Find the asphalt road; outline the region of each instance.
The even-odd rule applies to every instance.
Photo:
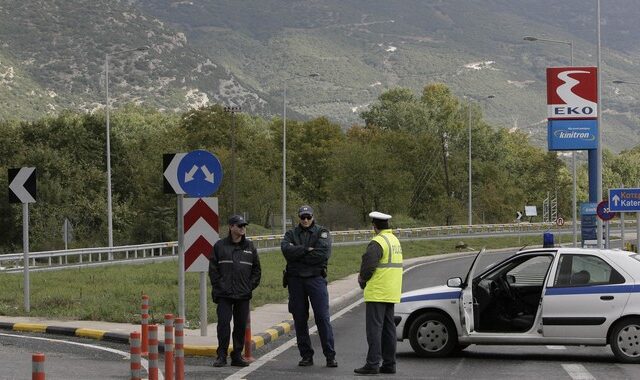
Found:
[[[398,360],[396,379],[523,379],[640,379],[640,366],[620,364],[616,362],[608,347],[520,346],[471,346],[457,356],[440,359],[423,359],[414,355],[407,340],[398,344],[397,356]],[[294,344],[295,337],[260,358],[256,364],[235,374],[232,378],[257,379],[275,379],[298,378],[312,379],[341,378],[354,378],[353,369],[364,364],[367,348],[364,323],[364,304],[356,303],[348,310],[342,310],[343,314],[333,321],[339,368],[325,368],[317,334],[312,337],[316,351],[314,367],[298,367],[299,354]],[[468,257],[428,263],[414,268],[405,273],[404,291],[422,287],[443,284],[450,277],[465,276],[472,259]],[[508,257],[509,253],[488,255],[487,260],[481,261],[478,268],[484,268],[494,262]]]
[[[457,356],[440,359],[424,359],[416,356],[407,341],[398,344],[398,359],[396,379],[514,379],[640,379],[640,366],[618,364],[608,347],[521,346],[470,346]],[[276,342],[255,352],[256,362],[243,370],[234,367],[212,368],[212,358],[187,358],[186,379],[275,379],[354,378],[353,369],[363,365],[367,348],[364,323],[364,304],[360,300],[339,310],[333,311],[333,324],[339,368],[325,368],[317,333],[311,336],[316,351],[314,367],[297,367],[299,357],[293,334],[279,338]],[[60,342],[63,338],[49,335],[35,334],[0,333],[0,379],[27,379],[31,371],[31,353],[39,351],[47,351],[47,379],[128,379],[129,363],[125,357],[127,346],[74,338],[70,343]],[[416,266],[404,274],[404,291],[445,283],[448,278],[456,276],[464,277],[471,262],[471,257],[445,259]],[[494,262],[508,257],[509,253],[487,255],[478,268],[484,268]]]

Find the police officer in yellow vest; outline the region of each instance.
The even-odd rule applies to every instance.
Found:
[[[354,370],[355,373],[363,375],[372,375],[380,373],[389,374],[396,374],[396,331],[394,321],[394,304],[400,302],[402,288],[403,258],[400,242],[389,227],[389,220],[392,216],[375,211],[369,214],[376,235],[369,244],[362,259],[358,281],[364,292],[364,298],[366,305],[366,329],[367,341],[369,346],[365,365]]]

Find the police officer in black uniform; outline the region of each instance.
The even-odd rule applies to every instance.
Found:
[[[245,367],[250,364],[241,357],[244,344],[244,337],[249,311],[252,292],[259,284],[261,276],[261,268],[257,251],[252,242],[245,237],[247,221],[240,215],[234,215],[229,220],[229,233],[227,237],[218,241],[214,245],[209,267],[209,275],[212,286],[213,303],[217,303],[217,315],[218,319],[217,330],[218,341],[217,358],[213,365],[218,368],[227,365],[227,355],[230,337],[230,324],[233,316],[233,350],[231,354],[231,366]]]
[[[286,233],[281,244],[281,249],[287,262],[284,281],[289,293],[289,311],[293,314],[298,348],[302,359],[298,362],[299,366],[312,366],[314,353],[309,335],[308,321],[309,317],[309,302],[312,306],[315,322],[318,330],[327,367],[338,367],[335,357],[334,341],[329,312],[329,301],[326,276],[328,260],[331,254],[331,241],[329,231],[325,228],[315,223],[313,215],[313,209],[306,205],[299,208],[300,224]]]

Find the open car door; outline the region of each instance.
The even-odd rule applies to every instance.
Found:
[[[475,275],[480,256],[484,254],[485,250],[484,247],[475,257],[470,267],[466,277],[462,285],[461,301],[462,309],[461,317],[467,333],[473,332],[475,328],[474,317],[474,312],[475,300],[473,296],[473,279]]]

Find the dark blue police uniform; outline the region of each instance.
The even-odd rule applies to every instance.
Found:
[[[309,303],[313,309],[315,322],[318,329],[323,351],[326,358],[328,366],[336,366],[333,334],[330,322],[329,303],[326,275],[328,260],[331,254],[331,241],[329,231],[313,222],[307,229],[300,225],[286,233],[281,245],[281,249],[287,262],[286,271],[286,279],[288,283],[289,299],[288,307],[293,316],[295,326],[298,349],[303,360],[298,364],[303,365],[311,365],[314,353],[309,335],[308,321],[309,317]]]

